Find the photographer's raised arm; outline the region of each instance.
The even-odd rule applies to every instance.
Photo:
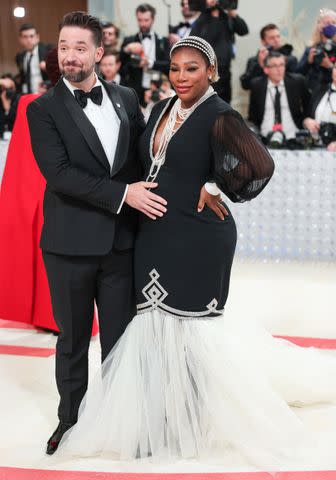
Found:
[[[31,139],[32,149],[37,163],[42,174],[46,180],[48,187],[58,192],[81,200],[96,207],[110,211],[112,213],[118,213],[121,204],[127,187],[126,183],[120,182],[104,177],[100,177],[89,174],[85,170],[72,166],[69,160],[67,152],[53,121],[45,110],[35,101],[28,106],[27,113]]]

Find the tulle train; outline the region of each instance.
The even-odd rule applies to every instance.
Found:
[[[314,468],[323,464],[324,468],[336,466],[336,406],[336,359],[330,354],[312,349],[299,348],[286,341],[275,339],[261,327],[253,324],[229,324],[223,316],[215,319],[178,320],[156,311],[136,316],[103,364],[102,373],[96,376],[81,406],[78,423],[67,433],[58,450],[57,457],[108,455],[113,459],[130,460],[147,456],[152,462],[180,458],[223,459],[226,463],[231,458],[243,457],[252,465],[270,470],[286,467]]]

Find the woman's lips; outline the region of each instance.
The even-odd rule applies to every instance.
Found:
[[[179,93],[185,93],[189,91],[192,87],[190,86],[186,87],[188,86],[176,86],[176,91]]]

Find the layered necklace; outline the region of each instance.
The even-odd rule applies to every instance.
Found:
[[[152,164],[146,181],[153,182],[156,178],[162,166],[165,162],[166,154],[169,142],[179,128],[196,109],[201,104],[210,97],[216,93],[212,87],[210,86],[203,96],[189,108],[182,108],[180,99],[178,98],[171,109],[165,126],[161,135],[159,146],[155,155],[153,155],[153,148],[155,135],[159,124],[169,105],[169,102],[161,114],[153,130],[151,138],[150,148]]]

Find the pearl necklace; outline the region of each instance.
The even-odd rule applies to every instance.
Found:
[[[170,102],[168,102],[166,107],[161,114],[153,130],[150,145],[150,150],[152,162],[149,174],[146,181],[153,182],[156,178],[160,169],[164,163],[169,142],[179,128],[196,109],[203,102],[216,93],[212,87],[209,87],[205,94],[189,108],[182,108],[180,99],[178,98],[171,109],[165,126],[161,135],[159,146],[155,155],[153,157],[153,150],[154,138],[159,124],[168,107]],[[179,126],[175,127],[176,122]]]

